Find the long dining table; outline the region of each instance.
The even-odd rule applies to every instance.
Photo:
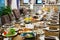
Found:
[[[40,34],[36,34],[36,36],[35,39],[32,40],[40,40],[41,39],[41,40],[44,40],[45,39],[45,37],[51,37],[51,36],[56,36],[57,38],[59,38],[59,31],[56,32],[56,31],[49,31],[49,30],[43,29],[43,27],[42,28],[41,27],[37,27],[35,26],[34,29],[28,29],[32,31],[35,31],[39,29],[43,29],[43,31],[44,33],[41,35]],[[19,24],[18,26],[16,26],[19,30],[15,32],[17,33],[17,35],[11,37],[12,38],[12,40],[24,40],[24,38],[23,38],[20,35],[22,32],[20,32],[21,30],[20,29],[24,29],[25,28],[25,26],[23,27],[20,24],[20,23],[16,23],[16,24]],[[59,28],[59,25],[49,25],[47,24],[47,27],[52,27],[53,28],[53,27]],[[35,21],[32,23],[41,22],[41,21]],[[45,25],[43,25],[44,27]],[[40,37],[43,36],[43,37]],[[21,28],[19,29],[19,28]],[[41,38],[39,39],[39,38]],[[14,25],[15,25],[15,24]]]

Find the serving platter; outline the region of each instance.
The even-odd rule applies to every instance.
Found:
[[[34,36],[35,38],[36,34],[35,32],[23,32],[25,33],[21,33],[20,36],[24,37],[28,34],[32,35],[33,38]],[[27,38],[29,38],[28,36]]]

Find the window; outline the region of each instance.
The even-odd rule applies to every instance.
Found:
[[[36,0],[36,4],[42,4],[42,0]]]
[[[5,5],[5,0],[0,0],[0,11],[2,6],[3,8]]]
[[[5,0],[0,0],[0,7],[5,6]]]
[[[29,3],[29,0],[23,0],[23,3]]]

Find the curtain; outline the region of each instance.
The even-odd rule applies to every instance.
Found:
[[[20,7],[20,0],[7,0],[7,4],[9,7],[10,5],[12,9],[19,9]]]
[[[16,0],[12,0],[11,5],[12,10],[13,9],[17,9],[17,4]]]
[[[17,2],[17,7],[19,10],[20,6],[20,0],[16,0]]]

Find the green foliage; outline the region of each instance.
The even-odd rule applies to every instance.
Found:
[[[15,29],[11,28],[10,30],[11,34],[15,34]]]
[[[10,13],[12,12],[10,6],[4,6],[6,7],[1,7],[0,13],[0,17],[4,15],[12,14]]]

